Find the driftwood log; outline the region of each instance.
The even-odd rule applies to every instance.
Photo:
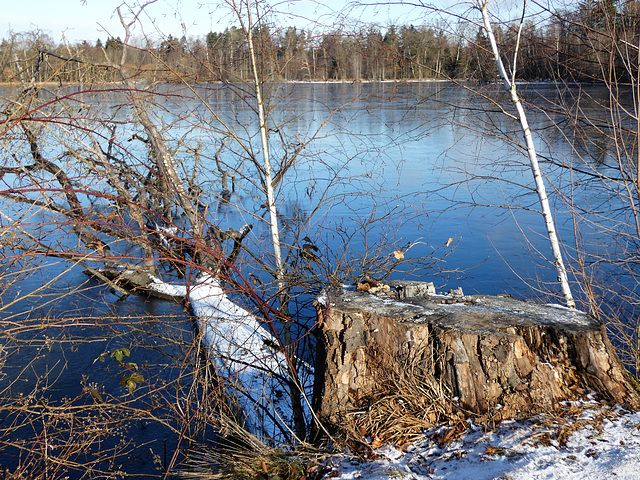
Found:
[[[500,296],[463,296],[461,291],[446,295],[436,295],[432,284],[417,282],[394,282],[374,294],[353,289],[328,290],[318,300],[319,334],[314,407],[321,421],[330,426],[340,426],[350,412],[365,408],[395,364],[413,364],[438,384],[439,388],[460,411],[494,420],[525,417],[558,409],[562,401],[581,399],[594,391],[602,401],[621,404],[632,409],[640,408],[640,397],[634,382],[617,357],[601,323],[581,312],[556,306],[535,304]]]

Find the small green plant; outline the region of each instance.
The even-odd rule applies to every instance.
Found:
[[[125,368],[131,372],[130,374],[124,375],[120,381],[120,386],[126,387],[131,394],[136,389],[139,384],[144,382],[144,378],[138,371],[138,365],[134,362],[123,362],[124,357],[130,357],[131,351],[125,347],[123,347],[112,351],[102,353],[96,360],[103,362],[107,356],[116,360],[120,368]]]

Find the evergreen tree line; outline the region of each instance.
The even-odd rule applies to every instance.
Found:
[[[265,79],[275,81],[326,81],[462,79],[493,81],[497,76],[495,63],[490,53],[488,40],[480,28],[473,32],[470,25],[461,23],[456,32],[433,26],[391,26],[383,30],[374,26],[356,31],[338,30],[315,34],[294,27],[278,30],[262,26],[252,33],[259,49],[260,65]],[[615,77],[617,81],[626,81],[632,74],[626,62],[633,50],[637,54],[640,0],[584,0],[571,10],[549,12],[547,20],[541,24],[526,21],[520,34],[517,77],[523,80],[601,81]],[[221,32],[212,32],[201,38],[174,37],[170,35],[152,48],[143,40],[128,57],[128,66],[137,71],[141,79],[152,81],[170,81],[178,77],[196,82],[245,80],[250,78],[250,64],[246,39],[239,27],[231,27]],[[0,43],[0,82],[27,81],[34,77],[39,81],[82,82],[116,81],[118,76],[104,64],[118,59],[123,42],[118,38],[73,44],[57,44],[46,34],[32,32],[13,35]],[[518,32],[514,26],[505,25],[496,27],[497,40],[508,64],[512,60]]]

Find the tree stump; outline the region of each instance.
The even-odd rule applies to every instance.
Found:
[[[562,401],[577,400],[594,391],[605,401],[621,404],[632,409],[640,408],[640,398],[635,382],[618,359],[601,323],[589,316],[576,310],[521,301],[505,296],[463,296],[461,290],[448,295],[436,295],[432,284],[417,282],[390,282],[387,290],[383,289],[374,294],[353,289],[328,290],[318,300],[319,337],[314,398],[314,407],[321,421],[329,425],[340,426],[349,412],[366,407],[368,401],[376,396],[388,372],[400,363],[417,367],[437,383],[442,393],[462,411],[480,416],[490,413],[492,420],[524,417],[557,410]]]

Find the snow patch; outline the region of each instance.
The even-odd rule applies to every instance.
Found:
[[[626,480],[637,480],[640,467],[640,414],[618,410],[618,418],[605,418],[602,422],[600,431],[589,425],[573,433],[565,445],[561,446],[557,442],[544,445],[539,442],[541,435],[552,430],[540,426],[535,420],[526,422],[504,422],[494,431],[486,433],[473,424],[460,440],[443,447],[429,439],[438,429],[426,430],[423,440],[416,442],[405,454],[390,446],[382,447],[374,452],[382,458],[374,461],[366,462],[344,455],[335,459],[333,464],[335,479],[385,480],[392,477],[419,480],[447,480],[462,479],[485,480],[504,478],[516,480],[560,479],[583,480],[599,480],[607,478]],[[594,410],[590,416],[596,416],[598,412]]]
[[[316,299],[318,303],[324,307],[328,307],[329,305],[329,298],[325,289],[323,289]]]
[[[575,308],[571,308],[563,305],[555,304],[546,304],[546,306],[563,310],[568,311],[579,314],[586,315],[586,313],[579,310]]]
[[[246,427],[254,433],[264,438],[283,442],[289,439],[290,428],[294,423],[289,390],[287,385],[288,373],[288,362],[277,338],[263,326],[262,322],[245,309],[232,302],[223,290],[217,277],[207,274],[200,274],[196,284],[189,289],[189,299],[200,329],[203,342],[208,350],[211,361],[217,366],[221,377],[228,380],[230,386],[246,416]],[[302,377],[309,383],[311,378],[311,367],[299,361],[299,371],[304,370]],[[313,386],[303,383],[304,392],[309,392]]]
[[[168,295],[176,297],[187,297],[187,289],[185,285],[179,285],[171,284],[164,282],[157,277],[150,275],[151,283],[146,287],[157,292]]]

